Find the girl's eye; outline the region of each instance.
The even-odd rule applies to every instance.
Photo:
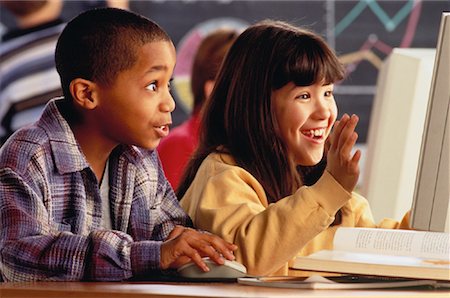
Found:
[[[152,91],[156,91],[157,87],[157,86],[156,82],[154,82],[150,83],[150,84],[146,86],[146,89]]]
[[[306,100],[310,98],[310,95],[307,93],[303,93],[305,94],[301,94],[296,97],[298,99],[302,100]]]
[[[324,93],[325,97],[331,97],[333,95],[333,91],[327,91]]]

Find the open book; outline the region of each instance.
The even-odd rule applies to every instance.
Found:
[[[377,278],[364,276],[356,276],[350,275],[326,277],[318,275],[313,275],[309,277],[282,276],[276,277],[248,277],[238,278],[238,283],[247,285],[267,287],[286,288],[309,289],[371,289],[404,288],[420,287],[431,288],[449,288],[450,284],[439,283],[435,280],[422,280],[414,279],[392,278],[381,277]]]
[[[360,228],[338,228],[334,238],[334,249],[320,251],[305,257],[297,257],[292,267],[295,269],[367,275],[384,276],[450,281],[450,233],[404,230]]]

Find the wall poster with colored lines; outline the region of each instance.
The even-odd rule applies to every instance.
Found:
[[[365,129],[369,125],[371,105],[374,97],[377,74],[382,62],[390,53],[394,47],[409,48],[435,48],[440,24],[441,12],[450,10],[450,1],[367,1],[337,1],[329,7],[334,7],[334,19],[329,22],[335,26],[329,27],[328,40],[335,41],[335,48],[347,68],[347,78],[339,88],[337,92],[337,100],[341,111],[354,111],[362,116],[360,125]],[[366,131],[362,131],[362,141],[366,141]]]
[[[131,8],[152,18],[165,28],[174,40],[178,53],[177,67],[174,74],[176,94],[179,109],[189,113],[190,104],[188,84],[191,58],[202,36],[215,27],[226,24],[240,28],[266,18],[288,21],[299,26],[305,26],[321,34],[336,51],[342,62],[346,65],[347,77],[335,90],[335,96],[340,113],[357,113],[360,117],[360,123],[358,127],[359,143],[366,141],[371,109],[375,91],[378,71],[383,61],[394,47],[409,47],[432,48],[436,47],[441,11],[450,11],[450,1],[446,0],[431,1],[427,0],[404,0],[378,1],[372,0],[324,1],[221,1],[131,1]]]

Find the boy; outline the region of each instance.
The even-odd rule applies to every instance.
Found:
[[[224,264],[221,255],[228,259],[234,259],[233,252],[236,246],[210,234],[183,227],[191,225],[190,219],[179,206],[172,189],[163,174],[155,148],[168,133],[174,102],[170,94],[170,81],[176,58],[175,49],[167,33],[152,21],[125,10],[106,8],[84,12],[67,24],[58,40],[55,56],[57,70],[60,76],[64,97],[50,100],[39,121],[13,135],[0,150],[0,270],[4,281],[59,280],[121,280],[138,277],[148,277],[179,266],[191,260],[204,270],[208,270],[200,256],[208,256],[219,264]]]

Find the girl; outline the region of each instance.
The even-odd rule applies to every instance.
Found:
[[[205,109],[199,146],[187,169],[178,191],[182,206],[189,214],[197,227],[215,233],[240,247],[235,257],[246,266],[251,275],[288,275],[288,262],[297,255],[306,255],[321,249],[331,249],[334,232],[338,226],[353,226],[376,227],[367,200],[352,192],[358,180],[360,151],[352,151],[357,139],[355,128],[359,117],[344,115],[340,121],[336,121],[337,109],[333,94],[333,84],[343,78],[344,70],[334,53],[318,35],[283,22],[266,20],[251,26],[240,35],[230,50],[218,75],[215,87]],[[379,226],[394,227],[399,225],[392,221],[385,221]]]

